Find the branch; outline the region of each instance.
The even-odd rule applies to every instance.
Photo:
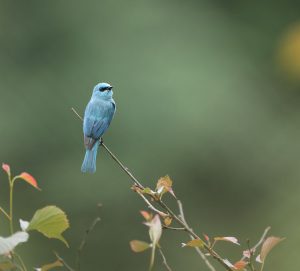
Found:
[[[154,207],[149,201],[142,193],[138,192],[137,192],[139,195],[145,202],[148,206],[148,208],[155,212],[159,214],[160,216],[165,217],[168,215]]]
[[[72,271],[76,271],[74,269],[70,267],[64,259],[60,257],[58,253],[54,251],[54,253],[57,259],[62,263],[63,263],[63,264],[66,268],[67,270]]]
[[[163,260],[163,264],[166,268],[168,271],[172,271],[172,270],[168,264],[166,260],[166,258],[161,248],[158,249]]]
[[[203,260],[207,266],[211,271],[216,271],[214,267],[211,264],[205,255],[200,249],[201,248],[195,247],[196,252],[198,253]],[[184,213],[182,204],[180,200],[177,200],[177,202],[180,214],[180,217],[185,224],[188,229],[189,227],[186,221]],[[190,234],[190,238],[192,239],[196,239],[193,237],[194,236]]]
[[[186,228],[182,227],[182,228],[177,227],[173,227],[164,225],[162,226],[164,230],[165,229],[177,231],[186,231]]]
[[[76,262],[77,270],[80,271],[81,266],[80,262],[81,254],[87,242],[87,238],[89,234],[95,227],[97,223],[101,221],[100,217],[96,217],[93,221],[89,228],[85,231],[85,233],[81,243],[79,247],[78,246],[77,257]]]
[[[186,229],[186,230],[193,238],[202,240],[201,239],[201,238],[178,217],[161,199],[153,199],[166,211],[168,212],[170,216]],[[121,162],[109,149],[103,142],[100,138],[100,143],[113,159],[123,170],[132,180],[136,186],[143,190],[145,188],[144,187],[129,170],[128,168],[124,166]],[[204,247],[214,259],[216,259],[226,270],[231,271],[232,271],[232,268],[228,266],[220,256],[211,248],[205,243],[203,242],[204,243]],[[82,121],[83,119],[82,118],[73,107],[71,109]],[[145,196],[143,194],[143,200],[145,200]],[[210,270],[215,271],[215,268]],[[154,206],[153,209],[157,210]]]

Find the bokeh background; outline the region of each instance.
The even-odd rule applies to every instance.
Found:
[[[16,186],[15,218],[30,219],[36,209],[51,204],[61,207],[68,215],[72,227],[64,234],[72,247],[68,249],[59,241],[47,239],[37,233],[32,234],[29,242],[19,248],[29,266],[37,266],[54,260],[53,250],[57,251],[71,264],[75,261],[77,248],[86,229],[97,214],[96,203],[103,203],[100,213],[102,221],[90,236],[82,257],[82,270],[148,270],[149,253],[137,255],[130,251],[129,241],[133,239],[148,240],[147,230],[138,211],[146,208],[143,202],[130,190],[131,182],[104,150],[99,151],[96,175],[84,175],[79,171],[84,154],[81,123],[69,109],[74,106],[81,114],[90,97],[93,86],[100,81],[107,81],[114,85],[114,96],[117,103],[117,112],[110,128],[105,136],[105,142],[145,185],[153,187],[159,177],[168,174],[172,177],[176,194],[184,202],[186,216],[196,232],[216,236],[237,236],[245,249],[247,237],[256,242],[266,226],[272,226],[272,234],[288,238],[272,252],[265,266],[265,270],[298,270],[300,216],[299,211],[300,177],[300,32],[299,1],[223,1],[219,0],[195,1],[158,0],[148,1],[0,1],[0,160],[10,164],[14,173],[28,171],[37,178],[43,192],[37,192],[23,183]],[[184,233],[165,232],[160,243],[173,270],[208,270],[193,250],[180,248],[180,243],[189,240]],[[216,249],[233,262],[240,258],[240,248],[224,243]],[[0,206],[8,208],[6,175],[1,172]],[[8,235],[6,219],[1,215],[0,225],[1,235]],[[158,256],[156,270],[164,270]],[[218,271],[223,269],[215,263]]]

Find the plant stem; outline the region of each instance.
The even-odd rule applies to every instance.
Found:
[[[155,244],[152,244],[151,256],[149,268],[149,271],[151,271],[154,265],[155,255],[155,248],[156,248]]]
[[[10,194],[9,199],[9,203],[10,207],[9,205],[10,213],[9,211],[10,215],[9,213],[10,221],[10,233],[12,234],[14,233],[13,224],[13,192],[14,180],[16,179],[12,179],[12,181],[10,177],[9,182],[9,189],[10,191],[9,196]]]
[[[168,264],[165,256],[161,248],[158,248],[159,251],[163,260],[163,263],[164,265],[168,271],[172,271],[172,270]]]
[[[76,270],[69,266],[68,264],[64,259],[60,257],[58,253],[54,251],[54,253],[57,259],[64,265],[67,270],[71,271],[75,271]]]
[[[27,271],[26,265],[25,264],[20,255],[15,252],[14,251],[14,255],[16,255],[18,259],[21,264],[22,268],[22,270]]]
[[[95,227],[97,223],[101,221],[100,217],[96,217],[93,221],[89,228],[86,230],[83,238],[79,247],[78,247],[76,263],[77,269],[77,271],[80,271],[81,267],[80,258],[81,260],[81,254],[87,242],[87,238],[89,234]]]
[[[8,220],[10,220],[10,217],[8,213],[1,207],[0,206],[0,211],[5,215]]]

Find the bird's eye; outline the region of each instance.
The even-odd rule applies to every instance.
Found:
[[[99,88],[100,93],[101,92],[103,92],[107,89],[105,88]]]

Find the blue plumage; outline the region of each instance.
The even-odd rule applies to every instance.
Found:
[[[94,173],[96,170],[96,161],[97,153],[99,145],[99,140],[105,132],[109,126],[114,115],[116,107],[115,103],[112,97],[113,95],[112,86],[107,83],[99,83],[94,87],[92,96],[86,108],[84,116],[83,126],[84,140],[84,144],[86,149],[86,153],[82,164],[81,171],[84,172]]]

